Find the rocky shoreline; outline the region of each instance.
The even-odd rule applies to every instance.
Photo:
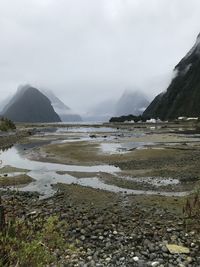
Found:
[[[22,193],[2,192],[2,198],[6,213],[7,220],[14,218],[20,218],[21,220],[33,222],[39,219],[45,220],[50,216],[54,215],[58,216],[60,222],[68,226],[59,229],[66,242],[74,246],[73,251],[69,250],[63,251],[59,247],[53,252],[58,260],[51,265],[53,266],[72,266],[85,267],[100,266],[98,267],[108,266],[113,267],[118,266],[122,267],[135,266],[143,267],[148,266],[173,267],[200,266],[200,234],[199,229],[192,226],[187,225],[182,214],[164,207],[161,205],[155,207],[149,200],[147,206],[135,196],[129,197],[125,195],[111,193],[104,191],[72,185],[59,185],[59,190],[52,198],[40,200],[37,194],[29,193]],[[179,245],[179,249],[183,247],[187,249],[185,253],[170,253],[168,246],[171,244]],[[179,200],[175,198],[173,203],[176,207]],[[156,201],[165,201],[165,198],[162,199],[158,197]]]
[[[182,213],[188,197],[168,197],[159,195],[155,196],[120,194],[73,184],[54,184],[55,195],[50,198],[43,199],[39,194],[27,192],[16,192],[8,189],[0,192],[2,199],[2,204],[5,210],[7,226],[12,221],[19,221],[29,228],[34,227],[34,235],[37,235],[43,223],[53,216],[59,220],[56,232],[62,239],[67,248],[57,244],[49,252],[55,257],[51,263],[43,266],[90,267],[113,267],[117,266],[122,267],[136,266],[141,267],[196,267],[200,266],[200,232],[199,219]],[[124,177],[131,176],[129,180],[119,179],[105,173],[99,173],[99,179],[108,183],[115,184],[126,188],[136,186],[131,179],[135,177],[159,177],[163,179],[167,177],[180,178],[181,190],[191,190],[199,184],[199,142],[196,138],[167,134],[157,134],[153,131],[141,137],[129,136],[129,131],[124,134],[123,130],[119,130],[119,133],[99,133],[100,137],[106,135],[108,140],[105,142],[110,142],[110,137],[114,137],[114,142],[158,142],[157,147],[148,147],[144,149],[131,151],[125,154],[107,154],[102,152],[98,140],[80,142],[75,139],[82,135],[75,133],[74,137],[71,133],[60,136],[55,135],[45,136],[45,141],[69,140],[73,137],[75,141],[61,144],[41,145],[37,150],[33,144],[44,141],[43,133],[27,138],[35,129],[22,127],[13,134],[0,137],[0,148],[5,149],[17,142],[26,144],[20,148],[27,157],[35,153],[40,157],[36,160],[69,164],[79,164],[88,166],[101,163],[114,164],[122,169]],[[96,176],[98,173],[68,172],[67,174],[80,178]],[[17,172],[8,165],[6,170],[2,169],[2,173]],[[167,188],[172,191],[178,188],[180,184]],[[152,185],[146,184],[146,190],[152,189]],[[64,176],[66,172],[56,172]],[[130,128],[130,132],[134,133],[134,129]],[[142,183],[141,187],[145,188],[144,183]],[[171,141],[173,145],[168,145]]]

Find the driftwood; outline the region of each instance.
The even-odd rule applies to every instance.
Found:
[[[5,225],[5,214],[3,204],[2,206],[1,195],[0,198],[0,231],[2,231],[4,229]]]

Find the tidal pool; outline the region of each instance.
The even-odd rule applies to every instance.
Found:
[[[144,142],[127,142],[123,143],[115,142],[102,142],[101,145],[101,150],[103,153],[112,154],[116,154],[121,153],[119,154],[127,153],[133,150],[137,149],[141,149],[147,147],[151,145],[152,146],[156,145],[156,143]]]
[[[90,172],[94,172],[96,173],[100,172],[113,173],[121,171],[119,168],[111,165],[82,166],[74,165],[68,165],[52,163],[44,162],[34,161],[27,159],[21,152],[20,154],[18,149],[14,146],[6,151],[0,153],[0,160],[2,160],[2,167],[9,165],[13,167],[26,169],[29,170],[26,174],[36,180],[25,187],[18,189],[25,191],[36,191],[42,194],[49,196],[54,192],[51,185],[58,183],[67,183],[65,184],[77,183],[80,181],[76,178],[67,174],[65,175],[60,175],[55,172],[61,171],[68,172],[66,171],[86,172],[86,173]]]
[[[113,192],[131,194],[161,195],[170,196],[183,196],[191,192],[170,192],[142,190],[135,190],[123,188],[113,185],[107,184],[98,177],[87,177],[87,173],[102,173],[115,174],[116,178],[121,172],[120,168],[110,165],[97,165],[91,166],[71,165],[34,161],[27,158],[27,156],[32,149],[39,146],[51,143],[73,142],[77,141],[77,135],[74,139],[68,136],[69,132],[79,133],[83,139],[89,141],[88,137],[92,132],[101,133],[113,133],[107,137],[111,138],[119,136],[121,138],[129,136],[139,136],[143,133],[133,132],[127,134],[127,130],[123,131],[107,127],[66,127],[60,128],[47,130],[45,135],[52,135],[64,133],[62,134],[67,137],[61,140],[55,138],[54,140],[45,140],[28,144],[17,145],[5,151],[0,151],[0,159],[2,162],[2,167],[9,165],[16,168],[29,170],[26,174],[35,180],[26,186],[17,187],[19,190],[26,191],[35,191],[41,193],[44,197],[48,197],[56,193],[52,186],[58,183],[72,184],[73,183],[83,186],[87,186]],[[107,142],[101,137],[96,137],[93,141],[99,141],[102,153],[125,153],[131,150],[136,149],[150,145],[154,145],[157,143],[139,142],[123,142],[119,140],[121,142]],[[69,174],[60,175],[58,172],[82,172],[85,177],[83,178],[77,178]],[[94,139],[90,138],[90,142]],[[82,136],[83,132],[84,136]]]

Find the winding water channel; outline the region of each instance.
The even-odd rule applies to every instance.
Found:
[[[18,190],[27,191],[34,191],[38,192],[44,196],[44,197],[48,197],[55,193],[55,191],[52,186],[58,183],[72,184],[73,183],[78,184],[82,186],[87,186],[104,190],[121,193],[132,194],[162,195],[169,196],[183,196],[187,194],[187,192],[159,192],[158,190],[154,191],[135,190],[122,188],[114,185],[107,184],[101,180],[97,177],[92,177],[76,178],[71,175],[67,174],[62,175],[57,172],[74,172],[93,173],[104,172],[110,174],[120,174],[120,168],[110,165],[80,166],[82,165],[68,165],[53,163],[35,161],[28,159],[22,149],[20,151],[19,146],[14,146],[3,153],[3,150],[0,155],[0,159],[2,160],[2,167],[7,165],[18,168],[28,170],[27,175],[34,179],[34,181],[27,185],[18,187]],[[143,145],[145,145],[141,143],[135,143],[132,145],[134,149]],[[102,149],[107,151],[109,148],[109,144],[104,144]],[[67,129],[57,130],[57,133],[66,133]],[[112,149],[116,149],[120,146],[118,144],[114,144],[114,148],[110,145]],[[96,130],[99,131],[106,132],[111,129],[100,129]],[[94,132],[94,128],[93,130],[88,132]],[[39,143],[36,145],[39,146]],[[85,133],[86,131],[82,131]]]

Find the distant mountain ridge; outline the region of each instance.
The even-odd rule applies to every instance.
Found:
[[[110,117],[114,114],[115,104],[116,106],[116,101],[112,99],[108,99],[108,100],[101,102],[98,104],[97,104],[91,108],[90,109],[84,117],[85,120],[88,121],[93,121],[98,122],[109,121]]]
[[[129,115],[131,114],[137,116],[142,114],[149,104],[149,102],[146,97],[142,92],[138,90],[134,91],[126,90],[116,104],[115,110],[115,114],[114,115],[118,116]]]
[[[189,117],[200,117],[200,54],[200,33],[196,40],[195,44],[192,48],[180,62],[175,66],[174,71],[176,75],[167,89],[166,92],[164,92],[155,97],[155,98],[152,102],[144,112],[143,115],[144,117],[159,118],[163,120],[174,119],[178,117],[184,116]]]
[[[97,105],[91,109],[88,113],[86,118],[90,118],[94,120],[101,121],[109,121],[110,118],[114,116],[124,116],[132,114],[133,115],[137,116],[142,114],[149,104],[149,102],[145,94],[138,90],[125,90],[121,97],[118,100],[114,99],[110,99],[100,103],[101,104]]]
[[[40,93],[47,98],[50,102],[51,107],[52,107],[54,112],[58,115],[61,121],[66,122],[78,122],[82,121],[82,120],[81,116],[75,113],[58,98],[52,91],[48,90],[40,90],[36,88],[35,89]],[[19,86],[16,93],[12,97],[8,97],[8,98],[1,102],[1,107],[0,114],[6,116],[10,115],[9,116],[19,120],[20,118],[16,118],[16,115],[11,114],[10,107],[14,105],[15,106],[17,101],[23,97],[23,94],[31,88],[35,88],[30,85],[22,85],[24,86]],[[18,109],[20,116],[24,121],[24,115],[23,118],[21,114]],[[43,116],[41,116],[41,120],[43,120]],[[12,107],[11,111],[14,108]],[[48,119],[46,116],[46,120]]]
[[[37,89],[28,85],[23,87],[19,88],[17,92],[9,102],[4,108],[2,112],[2,115],[7,118],[15,122],[29,122],[33,123],[38,122],[60,122],[61,120],[57,113],[54,110],[49,99]]]
[[[52,105],[55,111],[60,117],[63,122],[78,122],[82,121],[82,120],[81,116],[75,113],[66,105],[56,96],[55,95],[52,91],[48,90],[41,90],[43,94],[47,96],[51,102]]]

